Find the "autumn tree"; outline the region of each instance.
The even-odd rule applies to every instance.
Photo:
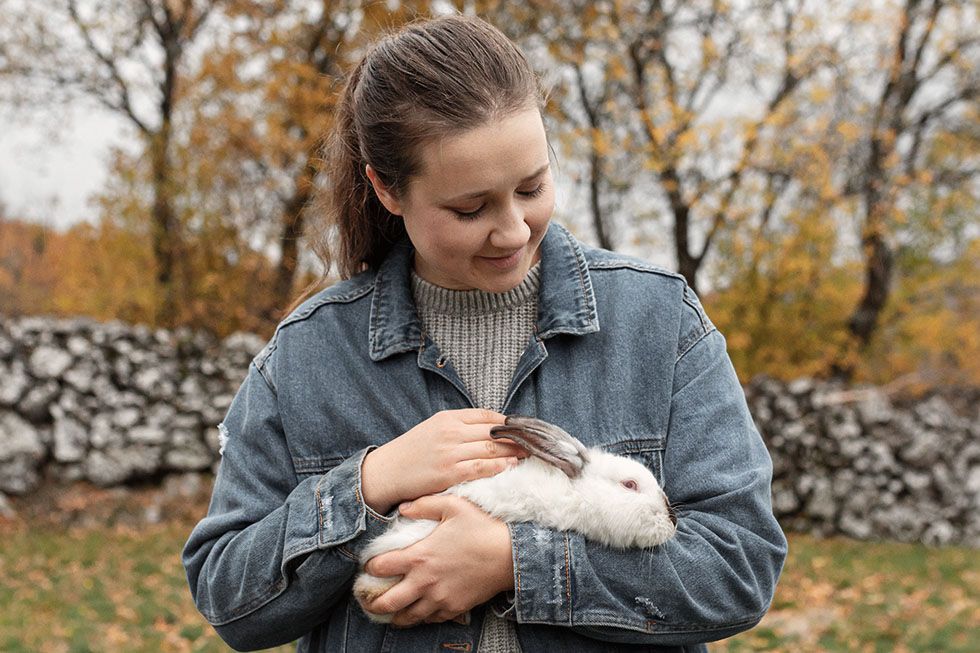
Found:
[[[155,322],[170,325],[183,298],[181,267],[183,256],[182,228],[174,206],[175,182],[173,152],[173,124],[192,62],[193,50],[212,11],[222,3],[216,0],[63,0],[45,7],[7,0],[3,9],[7,13],[3,76],[33,82],[39,98],[61,97],[67,102],[81,94],[123,118],[137,132],[150,163],[152,196],[150,216],[156,280],[159,291]]]
[[[944,161],[936,160],[934,146],[954,132],[976,140],[975,104],[980,85],[976,64],[980,50],[980,41],[975,28],[978,17],[976,3],[941,0],[904,0],[878,16],[877,21],[893,24],[883,55],[883,74],[868,75],[868,71],[849,71],[853,79],[874,90],[857,112],[864,136],[855,142],[849,157],[848,180],[844,192],[860,198],[862,252],[865,263],[865,279],[862,297],[848,320],[850,330],[863,347],[869,343],[892,291],[895,255],[895,240],[908,213],[902,205],[919,186],[935,186],[949,192],[974,184],[980,173],[974,153],[972,161],[953,156]]]

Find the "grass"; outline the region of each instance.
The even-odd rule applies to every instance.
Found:
[[[178,554],[193,523],[185,516],[155,525],[127,525],[123,519],[111,527],[76,526],[24,519],[0,526],[0,651],[7,653],[76,653],[89,652],[229,651],[193,607]],[[713,651],[975,651],[980,630],[980,554],[974,550],[885,543],[865,543],[842,539],[820,540],[799,534],[790,537],[790,555],[771,611],[756,629],[711,646]],[[290,645],[273,650],[292,651]]]

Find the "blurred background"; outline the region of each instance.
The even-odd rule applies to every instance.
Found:
[[[887,397],[980,387],[980,65],[980,4],[975,0],[775,0],[444,2],[272,0],[0,0],[0,315],[76,317],[206,333],[219,339],[245,331],[267,340],[285,311],[323,269],[304,240],[313,198],[330,185],[321,173],[322,145],[343,74],[377,35],[416,17],[460,10],[485,17],[521,44],[550,91],[546,121],[555,156],[559,220],[586,242],[640,256],[686,276],[723,334],[741,380],[809,378],[878,386]],[[777,606],[785,619],[731,645],[733,649],[862,650],[968,650],[980,623],[980,569],[968,550],[891,549],[843,542],[836,561],[825,545],[803,538]],[[79,599],[82,625],[51,639],[27,640],[16,615],[0,621],[2,650],[211,650],[218,645],[189,602],[178,563],[163,566],[132,567],[122,599]],[[55,569],[75,568],[64,582],[92,579],[116,563],[93,545],[91,563],[60,560],[58,535],[45,546],[23,526],[65,497],[8,507],[13,538],[0,559],[2,577],[35,579],[3,590],[0,600],[20,601]],[[207,474],[199,484],[171,485],[169,499],[146,487],[114,498],[143,517],[169,502],[207,501]],[[842,616],[830,597],[886,615],[877,626]],[[114,496],[92,487],[63,509],[77,516]],[[118,611],[153,574],[146,613]],[[174,517],[166,556],[179,548],[187,525]],[[909,645],[908,623],[922,623],[921,647]],[[908,600],[921,582],[943,588]],[[968,404],[973,435],[976,439],[977,405]],[[870,589],[856,586],[855,577],[876,579]]]

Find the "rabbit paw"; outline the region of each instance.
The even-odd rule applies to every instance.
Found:
[[[377,614],[368,611],[365,607],[383,594],[400,580],[402,576],[388,577],[376,577],[366,573],[360,573],[353,586],[353,594],[367,616],[376,623],[390,623],[393,615],[389,614]]]

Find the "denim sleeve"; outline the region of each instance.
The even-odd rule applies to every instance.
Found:
[[[360,546],[385,530],[389,519],[372,511],[362,500],[360,465],[369,448],[360,451],[326,473],[300,480],[294,470],[279,415],[276,393],[253,360],[246,379],[238,391],[220,428],[227,437],[207,516],[194,528],[181,555],[193,597],[199,610],[228,644],[237,650],[253,650],[288,643],[326,621],[337,602],[349,590]]]
[[[679,513],[676,537],[656,549],[615,550],[586,540],[579,534],[545,529],[530,523],[511,524],[515,587],[507,602],[493,606],[499,615],[521,622],[567,626],[588,637],[614,642],[653,645],[687,645],[721,639],[756,625],[769,607],[787,550],[786,540],[772,513],[770,488],[772,471],[770,457],[750,416],[742,390],[728,356],[723,336],[708,323],[705,334],[687,340],[686,348],[676,363],[664,464],[667,494]]]

